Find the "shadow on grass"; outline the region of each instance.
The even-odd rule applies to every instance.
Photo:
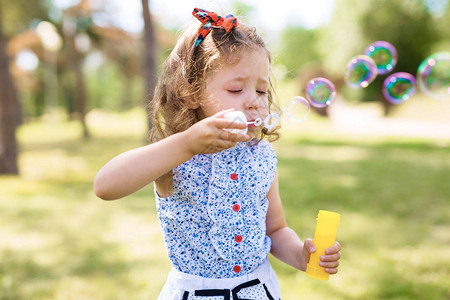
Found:
[[[312,237],[318,210],[325,209],[340,212],[342,217],[337,239],[345,246],[343,265],[361,273],[363,279],[350,280],[346,287],[350,290],[356,287],[363,290],[358,297],[336,290],[330,285],[323,287],[328,299],[443,299],[448,298],[448,287],[433,276],[433,267],[427,267],[426,257],[431,254],[424,250],[417,252],[414,247],[419,244],[430,245],[428,240],[439,227],[449,226],[450,197],[450,149],[420,142],[390,142],[373,144],[331,141],[300,140],[295,142],[281,144],[278,152],[281,195],[289,225],[303,237]],[[66,278],[83,278],[85,284],[91,282],[101,290],[114,286],[108,295],[121,290],[128,290],[130,295],[136,295],[147,287],[126,274],[132,273],[139,278],[141,267],[153,271],[152,275],[164,277],[169,267],[160,262],[165,255],[161,241],[160,248],[149,248],[144,259],[130,258],[124,249],[129,239],[120,235],[135,234],[132,249],[142,246],[138,241],[149,234],[157,225],[152,185],[120,201],[104,202],[94,196],[92,189],[92,181],[97,171],[109,160],[120,153],[144,144],[141,137],[116,137],[95,137],[87,141],[73,140],[51,143],[30,143],[23,145],[24,167],[24,178],[8,179],[3,192],[11,201],[0,203],[1,223],[19,234],[38,234],[45,243],[40,247],[27,243],[20,250],[0,249],[0,299],[50,299]],[[377,250],[381,247],[418,256],[422,259],[420,267],[411,272],[407,264],[377,256]],[[273,259],[274,267],[283,278],[291,277],[299,272]],[[367,258],[376,267],[372,270],[356,267]],[[439,275],[449,275],[441,270],[449,265],[448,258],[443,257],[444,263],[437,266]],[[433,245],[437,248],[445,243],[446,235],[436,237]],[[121,299],[116,296],[98,299]],[[150,291],[159,290],[159,283]],[[362,282],[369,277],[370,283]]]
[[[0,300],[11,299],[17,300],[22,299],[48,299],[49,295],[54,295],[57,288],[56,283],[70,277],[75,278],[92,278],[104,276],[112,283],[124,282],[126,285],[127,279],[126,275],[134,266],[134,264],[116,253],[120,253],[120,246],[116,244],[110,244],[100,243],[92,247],[87,248],[73,243],[68,243],[52,248],[47,248],[31,255],[25,251],[4,251],[0,252],[0,256],[2,263],[0,266],[0,277],[2,280],[2,285],[0,285]],[[46,256],[45,261],[39,261],[39,257]],[[105,248],[109,254],[105,255]],[[115,252],[115,256],[110,254]],[[49,251],[46,253],[41,253],[45,251]]]
[[[303,238],[313,238],[316,215],[320,209],[335,211],[341,213],[341,224],[338,230],[337,238],[344,247],[342,266],[353,268],[353,272],[361,272],[361,278],[352,279],[354,286],[360,289],[365,286],[369,287],[359,297],[333,290],[332,286],[328,285],[327,299],[445,299],[449,297],[448,280],[444,281],[434,278],[438,275],[443,277],[448,276],[449,260],[442,252],[442,261],[427,267],[428,251],[418,250],[418,245],[424,245],[432,249],[444,249],[449,237],[445,234],[437,235],[437,231],[449,226],[450,214],[450,184],[450,149],[423,143],[384,143],[372,145],[358,144],[343,142],[302,140],[294,143],[286,143],[279,148],[280,193],[289,225]],[[420,258],[421,271],[411,271],[409,266],[399,261],[388,261],[378,257],[376,253],[380,247],[385,247],[393,252],[400,251],[406,256]],[[294,276],[296,271],[275,261],[274,268],[285,277]],[[366,259],[366,263],[378,266],[372,269],[358,269],[357,264]],[[364,283],[364,278],[371,278],[369,283]]]
[[[429,277],[433,277],[433,266],[419,277],[415,274],[411,274],[408,270],[408,266],[405,266],[405,269],[400,271],[393,268],[392,266],[392,262],[381,263],[384,268],[379,270],[374,278],[374,281],[371,288],[365,297],[360,298],[363,299],[443,299],[449,299],[450,295],[450,287],[443,281],[439,282],[439,278],[426,278]]]
[[[449,208],[450,186],[448,182],[450,178],[450,150],[427,145],[419,150],[409,149],[403,152],[403,144],[400,149],[391,144],[386,147],[382,145],[374,146],[357,146],[356,152],[352,144],[336,143],[323,145],[322,143],[314,144],[310,141],[306,145],[298,144],[290,148],[289,153],[281,149],[279,157],[280,181],[280,190],[283,195],[284,205],[287,212],[301,211],[305,209],[314,210],[320,207],[331,209],[358,212],[381,216],[389,215],[399,220],[416,222],[421,221],[443,224],[448,222],[448,214],[444,208]],[[351,157],[353,151],[356,157]],[[335,157],[335,153],[342,153]]]
[[[396,138],[392,137],[382,141],[377,141],[355,140],[351,141],[327,139],[321,140],[317,139],[303,138],[297,138],[292,141],[293,144],[302,145],[331,146],[329,147],[340,146],[356,146],[365,147],[369,146],[373,149],[402,149],[420,151],[438,151],[449,152],[448,146],[439,145],[436,141],[432,142],[428,140],[406,140],[403,138],[399,138],[398,141],[392,141]],[[443,144],[448,145],[449,141],[448,141]]]
[[[434,267],[430,266],[427,270],[422,270],[422,274],[417,274],[409,270],[408,266],[405,266],[403,270],[399,270],[392,261],[386,261],[380,260],[379,267],[373,270],[373,274],[367,283],[369,287],[366,291],[357,296],[353,295],[351,289],[347,291],[329,286],[330,294],[334,295],[333,299],[357,300],[374,299],[393,299],[400,300],[423,299],[449,299],[450,295],[450,289],[448,285],[448,281],[442,280],[445,274],[436,274]]]

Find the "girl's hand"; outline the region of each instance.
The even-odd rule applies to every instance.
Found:
[[[325,268],[325,271],[330,274],[335,274],[338,272],[339,260],[341,256],[340,249],[341,251],[341,245],[336,241],[334,245],[330,247],[325,250],[325,254],[320,257],[319,265]],[[307,238],[304,243],[302,255],[301,259],[302,263],[302,270],[306,271],[306,266],[309,261],[311,253],[314,253],[316,249],[312,240]]]
[[[185,131],[187,139],[186,140],[189,149],[193,155],[199,154],[216,153],[225,150],[234,146],[239,142],[245,142],[249,140],[249,135],[236,133],[222,130],[225,128],[232,129],[244,129],[248,126],[239,122],[234,122],[224,118],[224,114],[234,110],[232,109],[228,109],[220,112],[210,117],[204,119],[196,123],[187,130]]]

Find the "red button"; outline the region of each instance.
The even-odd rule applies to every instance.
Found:
[[[233,204],[233,209],[236,213],[237,212],[240,210],[240,205],[239,204],[235,204],[234,206]]]
[[[241,271],[241,267],[237,265],[235,266],[234,266],[233,270],[235,271],[233,272],[239,273]]]
[[[242,242],[242,236],[240,235],[236,235],[235,237],[235,241],[238,243]]]
[[[232,173],[230,176],[231,179],[233,180],[237,180],[238,176],[236,173]]]

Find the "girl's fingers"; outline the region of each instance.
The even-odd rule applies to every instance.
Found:
[[[213,115],[212,117],[216,117],[223,118],[224,115],[229,112],[234,111],[236,110],[234,108],[230,108],[230,109],[220,111]]]
[[[326,249],[325,253],[327,254],[331,254],[339,252],[341,249],[341,245],[336,241],[334,245]]]
[[[306,263],[308,263],[309,262],[311,253],[315,252],[316,249],[315,248],[313,241],[310,239],[306,239],[303,246],[302,256],[303,256],[302,260]]]
[[[232,109],[229,109],[221,111],[210,117],[210,119],[214,120],[217,127],[221,129],[225,128],[236,129],[245,129],[247,126],[247,124],[244,124],[237,119],[231,120],[224,117],[225,114],[229,112],[236,111],[233,107]]]
[[[340,259],[341,255],[341,254],[339,251],[338,253],[330,255],[322,255],[320,258],[321,261],[324,262],[338,261]]]
[[[313,239],[306,239],[304,243],[304,248],[309,252],[307,253],[311,253],[315,252],[315,246],[312,240]]]
[[[325,268],[325,271],[330,274],[334,274],[338,273],[338,269],[336,268]]]
[[[234,142],[243,142],[248,141],[248,135],[244,134],[236,133],[225,131],[224,131],[219,134],[219,138],[225,141]]]
[[[236,145],[237,142],[233,141],[226,140],[222,139],[218,139],[214,141],[208,144],[208,145],[203,152],[204,153],[214,153],[222,151],[230,148]]]
[[[220,129],[225,129],[223,128],[230,129],[243,129],[247,128],[247,124],[245,124],[237,120],[232,120],[221,118],[216,118],[215,121],[215,126]]]
[[[199,145],[197,146],[199,153],[216,153],[230,148],[234,146],[239,142],[247,142],[250,138],[247,134],[237,133],[223,129],[234,129],[241,130],[247,128],[247,124],[244,124],[238,121],[232,121],[224,118],[223,115],[228,112],[235,111],[234,109],[229,109],[227,110],[221,111],[212,116],[205,119],[196,124]]]
[[[321,267],[328,268],[337,268],[339,265],[339,261],[328,262],[324,262],[323,261],[319,262],[319,264]]]
[[[214,153],[222,151],[230,148],[235,146],[239,142],[246,142],[250,138],[246,135],[219,130],[218,129],[217,133],[213,133],[209,138],[203,140],[204,145],[200,151],[200,153]]]

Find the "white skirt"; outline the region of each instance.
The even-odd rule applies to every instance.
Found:
[[[206,278],[194,275],[183,273],[172,268],[169,274],[166,282],[157,300],[192,300],[196,299],[203,300],[211,300],[234,299],[233,296],[240,298],[251,299],[266,300],[281,300],[280,289],[277,277],[267,258],[260,267],[251,273],[239,277],[231,278],[222,278],[218,279],[212,278]]]

